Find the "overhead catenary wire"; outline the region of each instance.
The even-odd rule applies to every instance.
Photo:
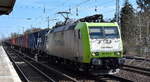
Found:
[[[84,1],[83,1],[76,5],[76,6],[80,6],[88,2],[89,1],[93,1],[91,0],[86,0]],[[76,14],[78,17],[79,13],[79,8],[80,8],[82,7],[78,7],[77,9],[76,7],[76,12],[77,12]],[[99,6],[95,6],[95,8],[90,7],[92,8],[89,9],[93,9],[94,11],[94,8],[96,12],[98,7]],[[44,5],[43,12],[45,13],[48,8],[47,9]],[[39,17],[35,18],[31,18],[36,20],[41,18],[41,22],[42,20],[43,19],[39,16]],[[27,8],[43,8],[41,7],[24,7]],[[53,7],[51,11],[56,9],[54,8]],[[69,8],[69,12],[70,11],[73,9]],[[95,1],[96,1],[97,0],[95,0]]]
[[[108,5],[113,3],[115,1],[113,0],[102,1],[100,0],[80,0],[80,2],[76,4],[72,2],[73,0],[71,1],[62,1],[60,5],[60,6],[63,5],[63,8],[52,6],[48,5],[44,5],[43,7],[43,3],[38,4],[40,5],[34,5],[36,6],[26,4],[24,5],[17,5],[16,8],[23,8],[21,9],[25,8],[26,10],[27,11],[33,9],[40,11],[38,10],[40,9],[41,14],[36,16],[37,17],[18,17],[14,15],[13,17],[9,17],[8,19],[14,20],[18,20],[27,21],[26,18],[31,18],[30,23],[34,26],[42,26],[47,27],[47,22],[45,23],[47,15],[48,16],[50,16],[50,19],[54,17],[55,18],[59,16],[57,15],[56,17],[55,13],[63,9],[64,11],[65,7],[66,7],[66,10],[72,12],[76,12],[77,9],[77,13],[71,13],[75,15],[78,14],[78,18],[80,15],[80,17],[84,15],[82,15],[83,13],[81,12],[84,12],[88,10],[90,10],[89,12],[91,13],[96,12],[98,13],[103,11],[104,8],[101,8],[107,4]],[[107,12],[111,12],[111,10],[107,10],[109,11],[106,11],[103,13]],[[65,6],[68,4],[72,4],[67,6],[69,6],[69,7]],[[52,21],[50,24],[53,23]],[[87,4],[89,4],[89,5],[85,5]],[[88,3],[93,3],[91,4]],[[85,10],[84,8],[85,6]]]
[[[83,5],[86,4],[87,2],[94,1],[94,2],[91,3],[97,3],[97,4],[95,4],[95,6],[94,7],[91,7],[95,12],[98,12],[99,9],[99,7],[101,7],[102,4],[110,4],[110,2],[113,2],[114,0],[110,0],[106,2],[103,2],[104,3],[98,4],[98,1],[97,0],[85,0],[85,1],[83,1],[73,7],[72,10],[74,10],[75,9],[76,10],[76,16],[79,16],[79,10],[82,8],[81,5]],[[86,8],[85,10],[87,10]],[[85,6],[84,7],[85,8]],[[99,6],[100,5],[100,6]]]

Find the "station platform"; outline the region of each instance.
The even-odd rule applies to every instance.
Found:
[[[18,75],[11,62],[9,59],[9,58],[6,53],[2,46],[0,46],[0,82],[21,82],[21,81]]]

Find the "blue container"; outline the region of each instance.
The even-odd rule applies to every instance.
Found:
[[[43,30],[29,34],[28,39],[28,44],[29,48],[36,49],[38,49],[44,45],[45,39],[45,34],[48,34],[46,33],[50,30],[46,29],[44,30]],[[44,38],[43,39],[43,37],[44,37]]]
[[[37,47],[37,48],[42,50],[43,48],[44,50],[45,46],[46,36],[44,36],[48,33],[49,29],[44,29],[46,30],[43,30],[39,32],[37,44],[38,44]]]

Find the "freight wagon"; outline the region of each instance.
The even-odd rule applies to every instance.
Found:
[[[46,40],[45,36],[46,34],[49,30],[50,29],[46,29],[36,32],[28,34],[22,35],[18,37],[12,38],[11,40],[11,44],[24,48],[37,49],[43,49],[43,48],[45,45],[45,38]]]

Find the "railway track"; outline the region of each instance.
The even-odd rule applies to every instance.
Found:
[[[123,57],[126,59],[132,59],[139,60],[146,61],[150,62],[150,59],[147,59],[143,57],[139,57],[135,56],[136,57],[128,56]]]
[[[54,82],[54,80],[50,77],[49,77],[41,71],[36,67],[31,64],[31,63],[24,59],[15,52],[10,49],[6,48],[8,49],[7,52],[7,53],[9,57],[13,63],[15,67],[15,70],[16,68],[18,73],[19,71],[19,75],[22,81],[25,82]]]
[[[149,68],[144,68],[144,67],[142,67],[143,65],[142,64],[144,64],[146,62],[146,63],[149,63],[150,62],[150,59],[147,59],[142,57],[131,57],[131,56],[125,56],[124,58],[126,58],[127,60],[131,60],[131,62],[129,62],[130,64],[125,64],[125,65],[124,64],[122,70],[125,70],[131,72],[137,73],[142,75],[150,76],[150,69]],[[137,64],[140,63],[137,67],[136,64],[129,65],[131,64],[131,62],[133,63],[133,62],[136,63],[137,62]],[[141,63],[140,62],[141,62]],[[139,66],[140,65],[140,66]]]
[[[83,82],[111,82],[109,81],[113,82],[117,82],[115,81],[120,82],[134,82],[130,80],[125,78],[113,75],[94,75],[90,73],[80,72],[81,71],[76,71],[69,69],[68,69],[62,66],[58,67],[62,69],[55,68],[59,70],[60,70],[68,75],[77,79],[78,81]],[[65,70],[67,69],[67,71]]]
[[[31,58],[27,56],[26,56],[22,53],[18,51],[13,49],[8,49],[8,48],[6,49],[9,56],[12,61],[15,65],[14,65],[16,69],[17,67],[17,71],[19,71],[19,75],[21,75],[21,79],[25,82],[37,82],[35,81],[42,82],[54,82],[65,81],[78,82],[77,80],[67,75],[56,70],[45,65],[38,62],[37,62]],[[21,64],[22,63],[24,64]]]
[[[122,82],[134,82],[130,80],[128,80],[128,79],[117,76],[113,75],[107,75],[104,77],[112,79],[112,81],[116,81],[115,82],[117,81]]]
[[[12,49],[8,49],[6,50],[10,52],[9,53],[12,60],[13,58],[13,62],[15,62],[15,64],[20,64],[20,63],[29,62],[25,64],[21,66],[21,64],[20,67],[21,68],[17,68],[22,72],[19,72],[19,75],[21,75],[21,78],[25,80],[24,82],[31,82],[30,79],[34,79],[32,80],[36,79],[38,79],[37,78],[38,74],[43,76],[40,76],[43,78],[38,78],[40,80],[42,79],[43,81],[40,81],[42,82],[44,81],[45,82],[59,82],[57,81],[63,82],[67,81],[72,82],[110,82],[108,81],[117,82],[115,81],[122,82],[122,81],[129,82],[133,82],[129,80],[124,78],[112,75],[108,75],[98,76],[91,75],[86,73],[87,74],[82,73],[84,74],[71,70],[66,70],[64,69],[63,71],[64,66],[60,67],[57,67],[61,69],[62,70],[60,70],[56,68],[56,70],[54,66],[54,68],[49,65],[46,65],[42,63],[42,64],[38,62],[37,62],[33,59],[28,56],[24,53],[21,52],[17,50]],[[22,70],[27,69],[27,71],[32,70],[34,67],[34,70],[39,71],[40,71],[37,75],[36,73],[31,73],[35,75],[35,78],[31,78],[33,75],[30,74],[31,72],[28,73]],[[28,66],[28,63],[32,64],[30,65],[32,66]],[[24,60],[24,62],[21,61]],[[42,75],[43,73],[45,75]],[[17,54],[19,55],[16,55]],[[51,79],[48,79],[49,78]]]
[[[146,68],[144,68],[133,66],[127,65],[123,65],[122,71],[123,70],[124,70],[136,73],[148,76],[150,76],[150,69]]]

